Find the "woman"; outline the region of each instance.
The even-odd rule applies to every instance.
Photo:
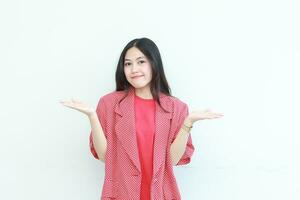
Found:
[[[170,89],[165,75],[159,50],[154,42],[147,38],[140,38],[130,41],[124,48],[120,56],[115,76],[116,82],[116,90],[100,97],[96,111],[80,101],[73,100],[60,102],[66,106],[75,109],[87,115],[91,123],[90,142],[90,150],[94,157],[105,163],[105,175],[101,199],[135,200],[152,200],[173,199],[180,200],[181,196],[173,172],[173,166],[188,164],[194,151],[190,131],[194,123],[199,120],[218,118],[224,115],[209,110],[188,112],[188,105],[170,94]]]

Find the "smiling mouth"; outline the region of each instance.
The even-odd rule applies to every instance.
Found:
[[[131,78],[134,79],[142,77],[144,75],[142,75],[133,77]]]

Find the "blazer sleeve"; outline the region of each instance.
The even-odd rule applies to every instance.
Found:
[[[106,107],[104,103],[103,98],[101,97],[98,103],[96,110],[97,115],[101,126],[106,138],[107,138],[106,117]],[[93,140],[92,129],[90,132],[89,140],[89,144],[90,150],[95,159],[99,159],[98,155],[97,154],[96,150],[94,146]]]
[[[195,149],[192,140],[191,134],[190,132],[188,139],[185,151],[181,158],[176,165],[176,166],[181,165],[185,165],[189,163],[190,163],[192,155],[193,155]],[[187,105],[185,102],[184,105],[180,112],[179,117],[178,123],[176,123],[177,125],[175,133],[173,138],[172,141],[173,142],[178,134],[185,119],[188,115],[189,114],[189,110]]]

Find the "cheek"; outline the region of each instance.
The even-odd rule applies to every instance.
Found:
[[[128,69],[127,71],[125,67],[124,70],[125,77],[128,77],[129,74]]]
[[[147,69],[147,75],[150,77],[152,77],[152,71],[151,66],[148,66]]]

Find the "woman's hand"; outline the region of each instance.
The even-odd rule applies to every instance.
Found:
[[[219,113],[212,112],[210,109],[205,109],[207,110],[196,110],[190,113],[187,118],[186,121],[190,123],[191,124],[192,124],[197,121],[199,120],[210,119],[219,118],[223,116],[223,114]]]
[[[80,101],[76,100],[75,101],[72,97],[72,99],[68,101],[69,100],[64,101],[60,101],[61,104],[67,107],[69,107],[73,109],[77,110],[87,115],[88,116],[90,116],[96,112],[92,109],[92,108]]]

